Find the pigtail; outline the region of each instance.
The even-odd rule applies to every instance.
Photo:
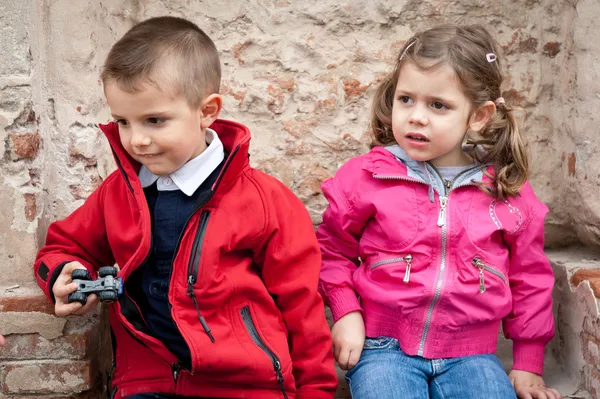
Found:
[[[520,132],[514,110],[503,102],[497,105],[497,110],[484,130],[479,135],[478,139],[469,140],[469,144],[481,147],[485,150],[481,152],[473,151],[473,156],[482,163],[491,163],[496,166],[495,175],[487,175],[493,180],[493,184],[484,184],[480,186],[482,190],[493,197],[503,200],[509,197],[517,195],[528,177],[529,167],[529,156],[526,144]],[[482,153],[486,155],[476,155]]]
[[[392,129],[392,110],[394,101],[395,83],[395,73],[389,73],[386,77],[380,84],[376,91],[372,106],[371,127],[373,138],[372,147],[383,145],[387,145],[395,142]]]

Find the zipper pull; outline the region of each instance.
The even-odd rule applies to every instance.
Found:
[[[403,281],[406,285],[407,284],[409,283],[411,267],[412,256],[413,255],[409,254],[404,257],[404,261],[406,262],[406,269]]]
[[[283,372],[282,374],[281,366],[280,362],[278,360],[273,363],[275,372],[276,372],[277,380],[280,386],[280,388],[284,397],[284,399],[288,399],[288,397],[285,390]]]
[[[171,365],[171,366],[174,382],[176,385],[177,383],[177,382],[181,368],[181,364],[180,362],[176,362]]]
[[[445,180],[444,179],[445,186],[448,192],[449,191],[450,191],[452,187],[453,181]]]
[[[475,267],[479,268],[479,293],[483,293],[486,291],[485,284],[484,273],[484,269],[485,265],[477,258],[475,258],[472,262],[472,263]]]
[[[215,339],[206,321],[200,312],[199,306],[195,295],[193,286],[195,283],[195,279],[191,274],[188,279],[188,286],[187,295],[192,299],[197,312],[198,318],[205,332],[208,336],[212,343],[214,343]]]
[[[445,225],[446,221],[446,209],[448,198],[449,197],[444,196],[440,196],[440,204],[441,206],[439,215],[437,223],[437,225],[441,227]]]

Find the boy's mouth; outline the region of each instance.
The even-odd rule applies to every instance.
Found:
[[[425,136],[419,133],[408,133],[404,136],[411,140],[413,140],[423,142],[429,142],[429,139]]]

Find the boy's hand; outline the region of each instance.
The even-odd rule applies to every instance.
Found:
[[[364,322],[360,311],[353,311],[341,317],[332,327],[332,334],[334,357],[341,369],[348,370],[356,365],[360,358],[365,340],[365,331]]]
[[[515,389],[518,398],[523,399],[562,399],[562,397],[556,389],[546,387],[542,377],[536,374],[519,370],[512,370],[509,375],[510,380]]]
[[[74,314],[77,315],[82,315],[93,309],[98,304],[98,298],[96,294],[88,294],[86,306],[82,306],[79,302],[68,303],[68,295],[77,290],[78,285],[73,282],[71,275],[72,271],[76,269],[86,269],[80,262],[71,262],[66,264],[53,286],[52,291],[55,297],[55,312],[56,316],[62,317]]]

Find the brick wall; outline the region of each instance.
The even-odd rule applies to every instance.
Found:
[[[38,295],[32,296],[13,296],[0,298],[0,321],[3,331],[7,334],[5,347],[0,350],[0,398],[98,398],[103,385],[104,377],[103,371],[108,369],[111,351],[106,332],[106,318],[97,312],[84,317],[61,319],[53,316],[53,307],[44,296]]]
[[[413,32],[441,22],[483,23],[496,35],[506,57],[505,68],[510,75],[504,97],[527,110],[524,127],[533,151],[532,185],[551,210],[547,223],[549,245],[568,245],[580,242],[597,247],[600,242],[600,212],[596,193],[598,183],[597,128],[599,121],[600,70],[593,68],[600,53],[600,42],[589,40],[599,34],[600,4],[595,0],[571,2],[517,0],[509,3],[474,0],[379,1],[371,8],[353,0],[271,0],[255,2],[160,0],[1,0],[0,9],[0,142],[5,144],[0,165],[0,333],[7,334],[7,346],[0,350],[0,399],[98,397],[110,350],[102,313],[64,319],[55,318],[35,284],[31,266],[49,223],[74,211],[113,168],[110,151],[94,124],[110,120],[98,78],[99,68],[111,44],[135,22],[153,16],[167,14],[188,17],[201,25],[214,39],[222,55],[223,75],[224,117],[245,122],[253,132],[251,151],[253,165],[279,178],[300,197],[318,225],[325,203],[318,184],[333,174],[343,161],[368,149],[368,110],[377,84],[393,62],[395,53]],[[587,294],[595,285],[593,276],[584,281],[571,299],[570,271],[559,279],[561,286],[559,321],[563,341],[557,347],[569,372],[582,379],[590,390],[600,396],[597,364],[599,339],[597,302]],[[339,397],[347,396],[347,389],[342,385]],[[573,268],[590,269],[589,264]]]

